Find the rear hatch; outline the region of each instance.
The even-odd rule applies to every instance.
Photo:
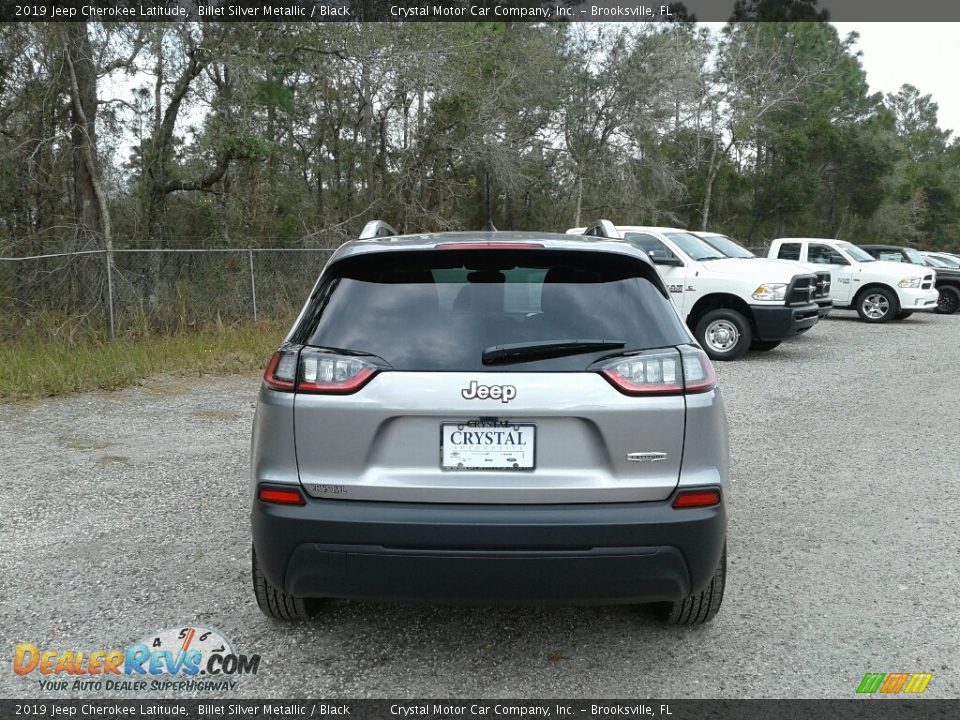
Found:
[[[294,401],[295,444],[300,480],[309,495],[331,499],[463,503],[563,503],[662,500],[677,486],[683,453],[685,417],[684,379],[713,378],[709,363],[694,347],[651,266],[638,258],[607,252],[528,248],[498,249],[494,246],[474,249],[396,250],[346,258],[327,268],[285,352],[298,367],[299,383]]]

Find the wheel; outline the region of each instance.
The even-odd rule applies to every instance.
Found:
[[[735,310],[723,308],[707,312],[696,324],[695,336],[709,357],[714,360],[734,360],[743,356],[750,347],[752,340],[752,331],[747,318]]]
[[[893,291],[880,287],[866,289],[858,298],[856,305],[857,312],[862,320],[869,323],[884,323],[893,319],[899,311],[899,303]]]
[[[939,292],[938,302],[934,312],[940,314],[952,314],[957,312],[960,307],[960,289],[952,286],[943,286],[938,288]]]
[[[724,545],[720,563],[711,580],[702,591],[680,601],[661,603],[657,604],[656,608],[663,622],[673,625],[698,625],[711,621],[717,614],[721,605],[725,588],[726,570],[726,545]]]
[[[900,311],[895,317],[896,320],[902,320],[908,318],[915,313],[913,311]]]
[[[763,352],[769,351],[779,346],[782,341],[766,341],[754,340],[750,347],[751,350]]]
[[[263,574],[258,564],[255,549],[252,549],[252,569],[254,592],[258,606],[263,613],[273,619],[288,621],[302,621],[307,620],[316,615],[320,601],[312,598],[301,598],[292,596],[272,584]]]

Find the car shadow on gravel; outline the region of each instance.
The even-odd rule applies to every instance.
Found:
[[[910,317],[899,320],[893,320],[886,323],[879,323],[876,325],[899,326],[919,322],[923,322],[928,319],[923,316],[933,314],[926,311],[922,312],[916,312]],[[866,325],[854,311],[843,314],[832,314],[819,322],[851,322],[862,323]]]
[[[445,694],[474,697],[498,687],[523,687],[527,693],[555,693],[581,686],[576,692],[590,697],[608,687],[634,687],[638,681],[631,669],[686,667],[702,661],[702,652],[719,653],[736,614],[698,627],[664,626],[643,606],[465,606],[329,601],[319,616],[308,622],[288,624],[267,620],[247,626],[245,642],[252,646],[285,647],[305,668],[323,668],[304,681],[337,695],[355,695],[359,692],[393,697],[401,687],[404,694],[432,693],[440,686]],[[611,658],[616,658],[616,669],[610,670]]]
[[[822,349],[818,346],[812,344],[805,346],[795,340],[791,340],[774,349],[765,352],[749,351],[742,357],[734,361],[714,363],[720,368],[742,364],[753,365],[771,365],[788,361],[797,361],[816,360],[822,353]]]
[[[432,638],[443,639],[445,648],[452,652],[459,651],[448,643],[448,631],[454,627],[467,639],[472,636],[476,640],[496,638],[498,642],[523,642],[554,637],[559,644],[574,629],[581,626],[592,628],[605,627],[608,638],[623,630],[642,631],[651,635],[675,630],[661,622],[653,605],[502,605],[452,604],[327,600],[321,604],[318,615],[305,623],[274,626],[325,631],[331,625],[347,626],[361,632],[368,631],[376,634],[381,643],[392,639],[407,642],[410,629],[415,627],[421,642]]]

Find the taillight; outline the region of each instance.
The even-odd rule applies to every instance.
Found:
[[[280,350],[274,354],[264,374],[264,381],[268,387],[274,390],[288,392],[292,392],[295,388],[297,368],[297,358],[298,352],[294,350]]]
[[[716,384],[716,377],[714,369],[707,354],[698,348],[690,347],[681,347],[680,351],[683,361],[685,392],[689,394],[706,392],[714,388]]]
[[[264,383],[275,391],[317,394],[350,394],[362,388],[381,368],[360,357],[325,352],[309,348],[289,350],[281,350],[274,354],[264,374]]]
[[[621,392],[631,395],[670,395],[683,393],[683,378],[679,354],[675,349],[665,352],[657,351],[620,358],[603,369],[602,374]]]
[[[618,390],[627,395],[672,395],[705,392],[715,387],[715,375],[709,359],[703,351],[692,347],[683,347],[678,350],[658,350],[641,353],[615,359],[602,367],[601,372]]]
[[[705,489],[701,489],[682,490],[677,493],[671,506],[676,509],[706,507],[711,507],[719,504],[721,500],[719,489],[709,488]]]
[[[300,393],[323,394],[347,394],[355,392],[364,386],[379,371],[379,367],[360,357],[323,352],[304,348],[300,354],[299,371],[296,391]]]
[[[305,500],[299,490],[294,488],[283,488],[260,486],[258,489],[258,499],[263,502],[274,504],[302,506],[306,504]]]

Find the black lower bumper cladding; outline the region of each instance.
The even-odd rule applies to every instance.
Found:
[[[304,507],[272,505],[255,501],[252,515],[253,535],[258,561],[269,582],[295,596],[481,603],[635,603],[683,599],[706,586],[718,565],[727,533],[724,504],[706,508],[673,509],[669,499],[659,502],[536,506],[532,505],[441,505],[308,499]]]

